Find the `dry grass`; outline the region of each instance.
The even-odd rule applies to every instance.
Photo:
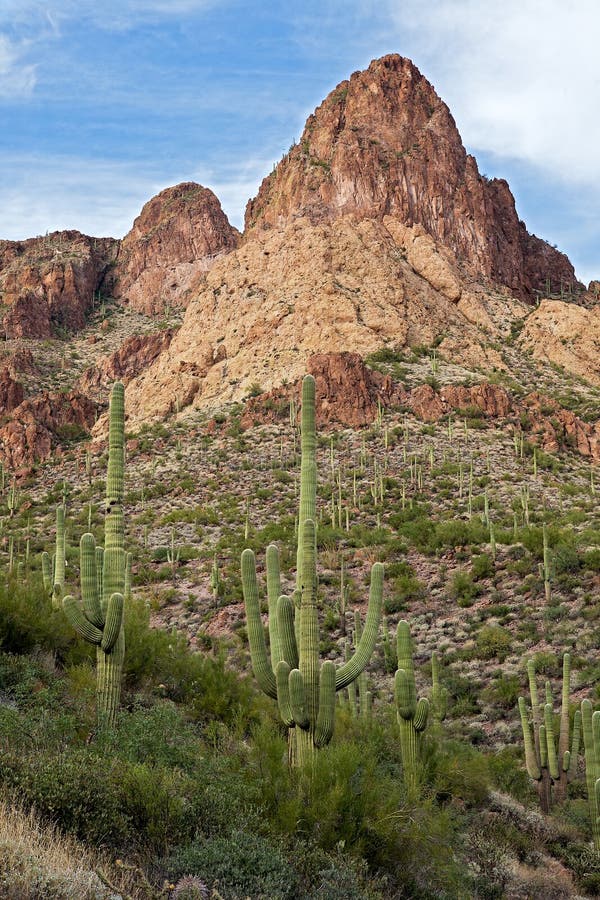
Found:
[[[107,900],[118,897],[128,900],[147,900],[165,895],[162,890],[153,890],[136,868],[123,865],[115,866],[71,837],[61,834],[54,826],[43,824],[32,811],[26,811],[0,798],[0,897],[4,900]],[[95,871],[101,871],[119,893],[117,894],[103,883]]]
[[[42,825],[32,812],[26,812],[2,799],[0,803],[0,895],[7,900],[38,900],[42,898],[79,898],[83,900],[103,897],[107,895],[93,871],[94,861],[90,853],[73,839],[61,835],[55,828]]]

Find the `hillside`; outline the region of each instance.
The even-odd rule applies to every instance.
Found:
[[[558,736],[563,654],[570,653],[569,720],[586,698],[600,710],[600,509],[600,321],[597,289],[578,285],[567,257],[525,231],[506,183],[486,181],[464,149],[449,110],[411,62],[387,56],[338,86],[309,119],[302,136],[249,203],[243,236],[228,224],[213,193],[188,182],[151,199],[122,243],[69,233],[0,246],[0,277],[7,335],[0,370],[1,556],[5,577],[0,593],[0,784],[9,801],[0,811],[0,895],[19,900],[80,897],[347,900],[418,898],[578,898],[600,896],[600,855],[593,848],[582,751],[566,798],[544,816],[527,770],[517,700],[529,696],[527,662],[534,660],[539,690],[546,679],[554,697],[548,728]],[[301,377],[309,370],[316,383],[316,501],[321,659],[342,667],[358,613],[365,618],[371,565],[384,563],[383,607],[386,619],[366,670],[373,718],[353,716],[353,694],[340,691],[332,743],[318,752],[315,772],[288,770],[285,728],[276,702],[259,692],[252,674],[240,562],[244,547],[255,551],[260,592],[266,589],[265,554],[274,541],[281,553],[281,593],[294,593],[300,460]],[[42,586],[41,551],[56,551],[57,504],[66,505],[66,592],[79,596],[79,538],[90,530],[100,542],[104,532],[108,394],[114,380],[125,383],[125,548],[132,553],[132,597],[126,600],[122,708],[113,732],[96,731],[94,648],[81,641]],[[402,620],[411,623],[417,696],[430,698],[432,712],[420,748],[419,791],[407,781],[394,688],[394,637]],[[445,717],[434,714],[433,653],[448,703]],[[197,878],[187,895],[174,886],[186,874]],[[57,316],[69,296],[78,315]]]

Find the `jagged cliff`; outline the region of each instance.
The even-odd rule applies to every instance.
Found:
[[[529,234],[516,213],[514,199],[506,181],[480,176],[474,157],[467,154],[450,110],[411,61],[395,54],[373,61],[366,71],[358,72],[336,87],[308,119],[300,141],[263,182],[256,198],[247,204],[246,231],[280,226],[302,215],[314,223],[332,220],[341,215],[379,219],[390,215],[408,225],[420,224],[435,240],[452,251],[472,272],[509,287],[516,296],[531,300],[535,290],[555,289],[577,280],[568,258],[545,242]]]

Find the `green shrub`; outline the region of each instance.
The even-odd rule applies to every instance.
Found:
[[[472,562],[472,576],[475,581],[487,578],[492,577],[494,573],[494,566],[492,560],[488,554],[484,553],[473,557]]]
[[[452,577],[449,588],[449,594],[457,603],[461,607],[467,607],[471,606],[478,595],[480,591],[479,587],[474,583],[471,575],[465,572],[457,571]]]
[[[513,641],[511,633],[506,629],[498,625],[487,625],[480,630],[476,638],[476,653],[479,658],[484,659],[491,659],[496,658],[502,661],[510,654]]]
[[[187,874],[198,875],[211,885],[215,885],[224,900],[244,900],[248,897],[275,900],[290,900],[297,896],[297,874],[274,841],[253,833],[237,830],[226,836],[217,836],[196,842],[178,850],[168,859],[167,868],[170,877],[175,880]]]

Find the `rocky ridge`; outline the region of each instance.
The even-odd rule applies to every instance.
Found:
[[[369,369],[358,354],[346,353],[315,354],[308,360],[307,371],[315,377],[318,402],[316,413],[319,427],[335,425],[356,428],[373,424],[381,410],[402,408],[424,422],[435,423],[452,414],[465,417],[481,414],[486,420],[504,422],[511,430],[520,435],[523,422],[527,424],[529,440],[549,453],[569,449],[600,463],[600,421],[586,422],[551,398],[535,391],[520,399],[514,397],[504,386],[482,382],[468,386],[449,384],[436,388],[426,383],[411,389],[395,381],[391,376]],[[291,399],[300,400],[301,381],[249,399],[240,423],[245,427],[285,420]]]
[[[475,159],[466,152],[450,110],[410,60],[393,54],[373,61],[366,71],[357,72],[336,87],[308,119],[299,142],[262,183],[257,197],[247,204],[246,229],[250,235],[257,229],[278,227],[300,216],[316,223],[351,214],[356,218],[382,219],[390,215],[407,226],[420,225],[439,244],[449,249],[467,268],[494,282],[508,286],[516,296],[530,301],[536,292],[576,283],[575,273],[567,257],[528,232],[516,213],[514,199],[505,180],[489,179],[479,173]]]
[[[189,297],[217,257],[234,249],[238,245],[239,233],[230,224],[217,198],[211,190],[194,183],[183,183],[162,191],[145,205],[130,231],[120,242],[113,296],[125,299],[134,308],[151,315],[162,314],[171,306],[186,306]]]
[[[96,293],[102,289],[109,289],[111,271],[118,242],[109,238],[92,238],[75,231],[65,231],[23,241],[0,241],[0,301],[5,309],[3,325],[7,339],[30,338],[50,338],[58,329],[63,332],[76,331],[84,327],[87,316],[94,304]]]

